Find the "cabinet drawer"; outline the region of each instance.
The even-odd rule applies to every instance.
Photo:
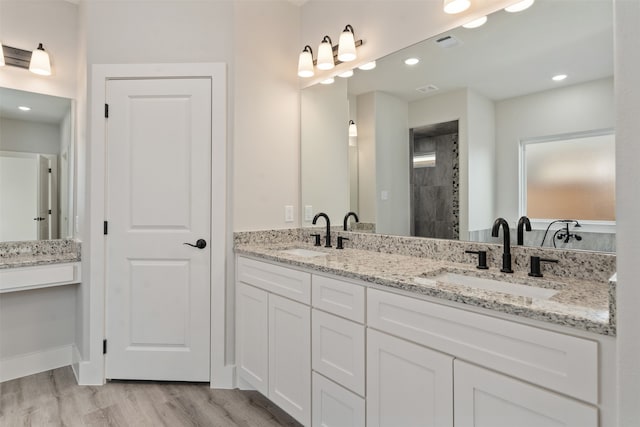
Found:
[[[359,394],[364,396],[365,386],[365,335],[364,326],[315,309],[312,312],[312,366],[314,370],[319,372],[343,386]]]
[[[307,304],[311,303],[310,292],[311,275],[308,273],[242,257],[237,257],[237,280],[266,290],[273,293]]]
[[[74,263],[65,263],[28,267],[4,269],[0,270],[0,293],[4,293],[72,284],[80,282],[80,262]]]
[[[313,283],[312,290],[312,304],[315,307],[360,323],[364,323],[365,303],[365,297],[364,299],[365,288],[361,286],[335,279],[317,275],[313,275],[312,279]]]
[[[313,386],[313,400],[312,411],[313,417],[312,426],[316,427],[365,427],[365,403],[364,399],[334,383],[333,382],[314,372],[312,380]]]
[[[367,296],[368,304],[368,326],[399,336],[429,347],[504,373],[595,404],[598,398],[598,375],[597,342],[540,329],[525,325],[386,292],[370,289]]]

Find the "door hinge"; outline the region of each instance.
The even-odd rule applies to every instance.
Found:
[[[108,118],[109,116],[109,105],[105,103],[105,108],[104,112],[105,118]]]
[[[107,341],[105,338],[103,341],[103,354],[107,354]]]
[[[50,208],[48,211],[49,214],[52,214],[52,210]]]
[[[49,173],[52,173],[52,169],[50,167],[48,170]]]
[[[107,235],[108,233],[108,221],[104,221],[103,229],[104,231],[104,235]]]

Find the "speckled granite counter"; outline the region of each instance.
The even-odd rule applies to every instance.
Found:
[[[337,250],[330,248],[308,246],[295,241],[293,233],[287,241],[275,244],[245,239],[236,240],[235,253],[257,257],[347,278],[359,280],[383,286],[473,306],[580,329],[604,335],[615,335],[615,305],[611,288],[616,283],[599,280],[595,281],[582,278],[560,277],[545,273],[545,277],[538,279],[527,276],[526,270],[521,269],[513,274],[500,273],[496,268],[486,271],[479,271],[468,264],[400,254],[354,249]],[[443,271],[457,272],[521,284],[556,289],[558,293],[547,299],[518,296],[505,293],[423,279]],[[327,256],[305,257],[288,254],[282,251],[294,247],[326,252]]]
[[[39,240],[37,241],[0,242],[0,269],[26,267],[41,265],[74,262],[80,261],[80,242],[72,240]]]

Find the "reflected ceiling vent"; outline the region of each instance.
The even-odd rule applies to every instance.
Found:
[[[416,88],[417,91],[422,93],[424,94],[428,94],[439,90],[440,89],[436,86],[432,84],[430,84],[428,85]]]
[[[450,35],[446,35],[435,40],[435,43],[440,47],[446,49],[450,48],[457,47],[463,44],[457,37]]]

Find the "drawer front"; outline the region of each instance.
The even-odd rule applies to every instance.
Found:
[[[80,283],[80,263],[64,263],[39,266],[0,270],[0,293],[17,291],[76,283]]]
[[[596,404],[598,396],[598,375],[597,342],[570,336],[479,314],[369,288],[367,297],[368,305],[368,326],[375,328],[449,354],[559,392]]]
[[[319,372],[343,386],[363,396],[365,389],[365,333],[364,326],[314,309],[312,313],[312,366],[314,370]]]
[[[313,275],[312,280],[313,284],[312,289],[312,303],[314,307],[360,323],[364,323],[365,311],[365,287],[335,279],[317,275]]]
[[[242,257],[237,257],[237,280],[247,284],[261,288],[268,291],[305,304],[310,304],[311,300],[310,294],[311,274],[268,263]]]
[[[312,409],[313,419],[312,426],[317,427],[365,427],[365,403],[364,399],[334,383],[333,382],[314,372],[312,377],[313,389],[313,402]]]

